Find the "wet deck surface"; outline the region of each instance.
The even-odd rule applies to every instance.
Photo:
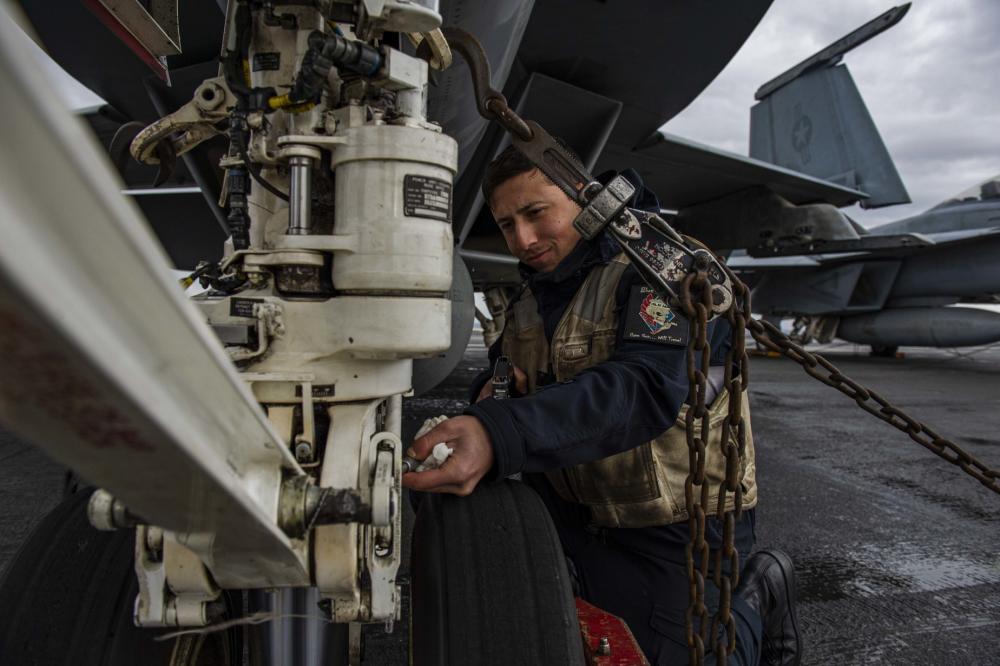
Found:
[[[800,614],[808,650],[806,663],[1000,664],[1000,497],[889,426],[862,412],[851,400],[808,378],[789,360],[763,358],[752,363],[752,401],[760,477],[759,545],[782,548],[793,556],[799,581]],[[873,389],[995,468],[1000,466],[1000,353],[994,349],[962,357],[942,351],[909,350],[905,359],[872,359],[848,346],[833,349],[826,355],[848,375]]]
[[[809,378],[793,363],[781,359],[755,358],[752,363],[751,400],[759,470],[758,546],[784,548],[795,560],[799,586],[799,613],[806,644],[805,664],[1000,664],[1000,498],[897,431],[862,412],[849,399]],[[905,349],[906,359],[867,358],[865,350],[839,345],[828,350],[828,357],[850,376],[871,387],[993,467],[1000,467],[1000,348],[964,350],[960,356],[946,351]],[[0,568],[4,567],[40,516],[59,500],[63,472],[40,454],[10,436],[0,433]],[[476,345],[453,375],[429,396],[409,400],[404,413],[404,435],[411,434],[427,416],[461,413],[468,381],[485,365],[485,351]],[[374,626],[367,633],[366,664],[406,664],[406,618],[390,636]]]

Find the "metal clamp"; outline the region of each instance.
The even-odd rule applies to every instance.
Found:
[[[88,501],[87,511],[88,519],[94,528],[103,531],[113,531],[121,528],[134,527],[142,520],[131,513],[125,505],[104,489],[96,489]]]
[[[257,332],[258,338],[256,350],[240,346],[227,346],[225,350],[233,362],[242,362],[262,356],[267,352],[271,339],[284,334],[284,326],[281,307],[275,303],[264,302],[253,305],[253,313],[257,321]]]
[[[408,33],[408,37],[417,50],[417,56],[425,59],[431,68],[437,70],[445,70],[452,64],[453,56],[448,42],[439,28],[429,32],[421,33]]]
[[[371,488],[372,524],[379,527],[390,526],[395,515],[396,493],[396,483],[395,479],[397,466],[403,448],[400,438],[391,432],[383,431],[372,436],[371,446],[375,457],[373,467]]]
[[[305,537],[315,526],[350,523],[372,523],[372,505],[369,497],[353,488],[341,489],[314,486],[310,477],[304,474],[289,478],[282,485],[278,516],[278,524],[285,533],[295,538]]]
[[[184,154],[211,137],[225,133],[216,125],[228,117],[228,110],[236,105],[237,100],[228,87],[223,76],[205,80],[197,89],[191,101],[185,104],[176,111],[156,121],[140,132],[131,143],[130,152],[137,161],[147,164],[160,164],[160,157],[156,154],[161,142],[169,142],[169,153],[174,157]]]
[[[573,222],[573,226],[585,239],[589,240],[593,238],[612,221],[617,219],[627,207],[627,203],[631,199],[635,192],[634,186],[622,176],[618,175],[606,186],[600,189],[583,209]],[[627,231],[629,227],[627,219],[623,228]]]

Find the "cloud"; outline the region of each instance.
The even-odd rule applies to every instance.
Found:
[[[946,2],[916,1],[898,25],[844,56],[847,65],[912,197],[914,204],[867,211],[855,207],[846,212],[868,226],[915,214],[984,179],[1000,173],[1000,87],[996,86],[1000,62],[1000,49],[995,48],[1000,31],[1000,4],[994,0],[953,0]],[[740,154],[747,154],[750,107],[757,87],[885,11],[890,5],[882,0],[845,0],[821,5],[803,0],[776,0],[761,23],[717,80],[690,106],[665,125],[664,130]]]

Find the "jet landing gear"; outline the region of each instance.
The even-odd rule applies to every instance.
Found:
[[[9,565],[0,586],[0,662],[12,664],[42,664],[123,665],[127,663],[170,664],[172,643],[154,641],[154,633],[133,627],[131,608],[137,593],[137,583],[133,568],[133,530],[96,531],[87,519],[87,504],[92,492],[80,491],[69,495],[41,521]],[[205,645],[206,656],[211,649]]]
[[[135,627],[131,618],[138,589],[133,567],[133,530],[95,531],[86,516],[90,490],[69,494],[38,526],[11,563],[0,585],[0,662],[14,664],[71,664],[75,666],[262,666],[292,663],[331,666],[350,663],[348,626],[287,619],[158,641],[155,636],[169,631]],[[486,663],[584,664],[581,636],[567,569],[556,532],[539,497],[522,483],[511,482],[478,488],[469,498],[433,495],[422,501],[414,529],[410,655],[416,666]],[[226,591],[217,622],[271,609],[287,615],[305,614],[317,607],[304,590],[285,590],[277,593]],[[325,651],[326,660],[310,661],[316,649]],[[314,631],[326,632],[318,642]]]
[[[288,589],[275,592],[228,590],[223,593],[214,622],[223,622],[255,613],[274,611],[290,616],[311,615],[315,618],[286,617],[277,621],[234,626],[225,630],[191,634],[160,641],[157,636],[173,631],[134,627],[132,616],[138,585],[133,566],[135,530],[95,531],[86,516],[91,490],[83,490],[70,494],[42,520],[9,565],[0,583],[0,663],[24,666],[58,664],[80,666],[262,666],[285,664],[313,664],[329,666],[348,664],[349,636],[348,625],[325,622],[308,590]]]

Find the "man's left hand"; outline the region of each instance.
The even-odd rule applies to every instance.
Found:
[[[444,442],[454,450],[441,467],[423,472],[411,472],[403,475],[402,485],[417,491],[448,493],[464,496],[469,495],[492,466],[494,458],[490,437],[482,423],[474,416],[458,416],[442,422],[420,438],[415,439],[407,454],[419,460],[425,459],[437,443]]]

